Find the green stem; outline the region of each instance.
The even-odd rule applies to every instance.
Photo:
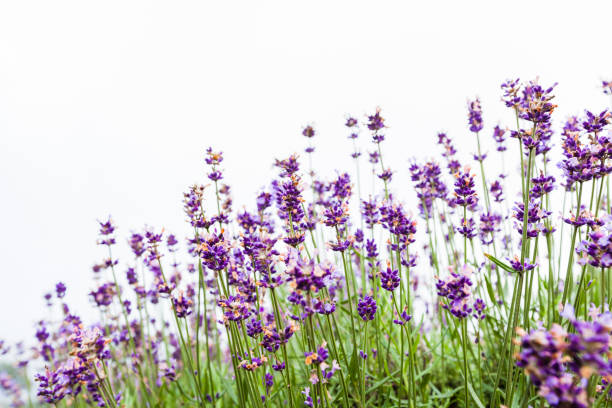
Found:
[[[564,289],[561,304],[565,305],[568,296],[571,289],[573,277],[572,273],[574,256],[574,250],[575,246],[576,238],[579,228],[578,226],[574,226],[572,234],[569,256],[568,262],[566,270],[566,275],[564,283]],[[583,183],[580,181],[578,189],[577,208],[577,212],[576,216],[579,217],[580,213],[581,200],[583,188]]]
[[[462,328],[462,342],[463,360],[464,382],[465,408],[469,408],[469,401],[468,380],[468,376],[467,353],[467,322],[465,317],[461,322]]]

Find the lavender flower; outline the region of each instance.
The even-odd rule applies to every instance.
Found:
[[[273,183],[273,189],[279,217],[286,222],[286,229],[287,237],[284,238],[284,242],[292,246],[296,246],[304,241],[304,233],[301,229],[301,224],[305,215],[302,206],[303,199],[301,194],[303,189],[301,183],[301,179],[298,173],[299,167],[296,156],[291,156],[285,160],[277,160],[276,164],[281,170],[281,181]]]
[[[335,267],[328,261],[316,264],[314,259],[307,261],[303,260],[296,252],[292,251],[287,264],[286,274],[288,275],[287,281],[294,291],[317,292],[323,288],[332,285],[336,277]]]
[[[380,272],[381,285],[383,289],[392,292],[399,286],[400,280],[399,271],[391,269],[388,265],[387,269]]]
[[[176,252],[177,249],[175,248],[178,243],[175,236],[173,234],[169,234],[166,240],[166,242],[168,249],[169,252]]]
[[[362,213],[364,221],[368,228],[372,229],[379,219],[379,216],[377,207],[377,203],[375,199],[371,199],[368,201],[362,199]]]
[[[441,179],[441,170],[437,163],[430,161],[421,166],[415,163],[410,166],[411,177],[419,200],[419,207],[421,214],[424,218],[432,218],[432,207],[433,201],[437,198],[444,200],[447,195],[447,187]]]
[[[609,354],[610,334],[612,327],[612,317],[610,313],[598,314],[595,309],[591,313],[595,319],[590,322],[577,320],[572,307],[567,305],[561,315],[568,319],[575,329],[575,333],[569,333],[556,323],[549,331],[539,327],[528,334],[524,330],[518,329],[517,333],[521,338],[516,342],[521,345],[521,350],[517,357],[517,365],[524,368],[526,373],[539,390],[539,395],[545,398],[550,405],[562,407],[566,406],[585,407],[590,406],[586,391],[586,382],[594,374],[609,378],[612,372],[610,362],[602,356]]]
[[[11,407],[21,407],[26,405],[22,399],[22,393],[21,386],[8,374],[4,372],[0,372],[0,390],[3,390],[7,393],[11,400]]]
[[[35,374],[35,380],[39,383],[37,395],[43,399],[47,404],[57,404],[65,397],[67,390],[62,384],[63,376],[62,378],[61,372],[57,372],[46,368],[44,374]]]
[[[365,321],[369,321],[373,320],[377,309],[377,305],[375,300],[370,296],[366,296],[359,299],[357,306],[357,310],[360,317]]]
[[[144,254],[145,250],[145,243],[144,238],[142,235],[138,234],[132,234],[129,240],[128,241],[130,248],[131,246],[132,251],[137,258]]]
[[[494,129],[493,134],[493,138],[497,144],[497,151],[502,152],[506,151],[506,146],[504,146],[505,139],[504,134],[505,136],[506,131],[505,129],[501,129],[498,124]]]
[[[315,133],[315,132],[314,128],[310,125],[303,127],[302,135],[308,138],[310,138],[314,137]]]
[[[126,278],[128,282],[130,285],[134,285],[138,283],[138,281],[135,270],[131,267],[127,269],[126,274]]]
[[[416,232],[416,221],[412,220],[405,212],[402,206],[396,203],[387,202],[382,204],[379,209],[380,215],[381,215],[380,222],[384,228],[401,239],[402,243],[409,244],[415,241],[414,235]]]
[[[521,337],[520,342],[521,351],[516,357],[518,366],[523,368],[534,384],[539,390],[539,395],[546,399],[549,404],[554,407],[570,406],[575,407],[588,407],[587,397],[584,387],[575,383],[570,373],[565,372],[565,358],[564,354],[567,347],[566,337],[567,333],[560,325],[554,324],[551,330],[537,329],[528,334],[521,330],[517,330],[517,334]]]
[[[65,295],[66,291],[66,287],[62,282],[58,282],[56,285],[55,290],[56,288],[56,294],[58,298],[63,298]]]
[[[109,306],[112,302],[115,295],[115,287],[114,283],[106,283],[101,285],[95,290],[90,292],[90,296],[97,306]]]
[[[345,125],[346,127],[351,128],[358,126],[358,122],[357,119],[353,118],[354,117],[350,117],[346,120]]]
[[[448,280],[438,279],[436,285],[438,297],[439,296],[447,299],[448,303],[443,303],[443,308],[448,310],[455,316],[460,319],[467,317],[472,311],[472,295],[471,288],[473,284],[471,279],[472,270],[469,266],[465,265],[457,272],[452,272]]]
[[[476,232],[475,223],[473,219],[471,218],[465,219],[467,218],[462,218],[460,226],[456,228],[456,230],[459,234],[464,236],[468,239],[472,239],[473,238],[477,235]]]
[[[486,315],[484,311],[486,307],[486,306],[485,302],[481,299],[479,298],[474,301],[473,307],[474,309],[474,317],[480,320],[485,319]]]
[[[392,177],[393,173],[389,168],[387,168],[383,170],[382,173],[378,174],[377,175],[378,178],[384,181],[390,181]]]
[[[556,83],[548,88],[544,88],[538,84],[537,81],[531,81],[523,87],[521,100],[519,106],[519,116],[524,119],[536,123],[549,122],[553,111],[557,106],[551,103],[551,101],[554,97],[552,92],[557,84]]]
[[[329,355],[328,351],[326,348],[326,343],[325,342],[315,351],[309,351],[304,353],[305,360],[305,364],[308,365],[314,364],[319,365],[323,363],[327,359]]]
[[[263,356],[261,358],[257,357],[252,357],[250,360],[246,359],[242,360],[239,364],[239,367],[244,369],[248,371],[254,371],[258,368],[263,365],[267,362],[267,357]],[[244,357],[248,357],[248,353],[247,355]]]
[[[319,300],[316,300],[314,306],[314,310],[319,314],[325,315],[329,315],[335,312],[336,308],[336,306],[335,302],[323,302]]]
[[[177,318],[183,318],[191,314],[192,312],[193,301],[189,298],[185,297],[182,291],[180,291],[177,297],[172,297],[172,302]]]
[[[483,127],[482,115],[482,111],[479,98],[476,99],[468,103],[468,120],[469,128],[471,132],[478,133]]]
[[[469,170],[466,170],[456,175],[456,180],[454,184],[455,187],[454,192],[454,203],[459,206],[468,207],[472,208],[477,204],[478,200],[475,189],[474,175],[469,172]]]
[[[612,221],[609,215],[606,217],[607,223],[602,227],[595,227],[595,230],[589,233],[588,239],[583,241],[582,245],[588,257],[588,263],[594,267],[609,268],[612,264]]]
[[[116,243],[115,237],[111,237],[115,230],[115,226],[114,226],[111,218],[110,217],[105,221],[98,221],[100,225],[100,229],[99,233],[100,237],[102,238],[98,241],[99,245],[105,245],[110,246]]]
[[[199,248],[198,253],[206,267],[214,271],[218,272],[226,268],[229,263],[229,248],[230,244],[226,239],[223,233],[212,232],[200,238],[201,243]]]
[[[401,316],[396,317],[393,321],[394,324],[400,325],[402,326],[409,322],[412,318],[412,316],[408,314],[406,310],[405,310],[399,315]]]
[[[271,387],[274,385],[274,378],[272,374],[270,373],[266,373],[264,376],[263,383],[266,388],[266,393],[268,396]]]
[[[533,269],[538,265],[534,264],[531,264],[526,261],[525,261],[521,263],[518,257],[516,255],[513,259],[507,258],[507,259],[512,267],[515,271],[521,273],[532,270]]]
[[[376,132],[385,127],[384,123],[385,119],[380,115],[380,108],[377,108],[375,114],[373,115],[368,116],[368,121],[367,126],[369,130]]]
[[[480,220],[479,233],[480,239],[483,245],[489,245],[493,243],[494,237],[495,232],[499,231],[499,225],[502,221],[500,214],[490,213],[484,213],[480,215]]]
[[[231,295],[227,297],[228,298],[223,297],[217,302],[218,306],[222,308],[225,323],[227,324],[228,321],[241,321],[247,319],[251,314],[251,307],[246,301],[245,297],[241,295]]]
[[[542,209],[539,200],[530,198],[527,214],[527,231],[526,236],[529,238],[534,238],[541,232],[546,232],[543,221],[550,216],[551,212]],[[518,233],[522,236],[523,234],[524,208],[524,203],[518,202],[515,204],[513,216],[516,220],[515,227]]]
[[[587,110],[585,111],[586,117],[582,124],[582,128],[588,133],[592,133],[596,135],[602,131],[610,122],[612,115],[607,109],[598,114],[594,114]]]
[[[217,168],[223,160],[223,152],[214,152],[210,146],[206,151],[205,161],[207,165],[211,166],[211,170],[208,174],[208,178],[212,181],[216,182],[224,178],[223,177],[222,172]]]
[[[502,100],[508,108],[517,108],[521,102],[521,98],[519,94],[520,90],[520,79],[518,78],[513,80],[508,80],[502,83],[501,87],[503,91]]]
[[[110,342],[110,339],[104,337],[101,330],[95,326],[94,328],[90,329],[75,328],[75,329],[69,339],[72,348],[71,355],[76,356],[84,362],[88,362],[88,363],[110,358],[110,353],[106,345]]]
[[[534,198],[539,198],[553,191],[554,187],[555,178],[553,176],[545,175],[542,172],[539,177],[532,178],[532,184],[533,186],[530,192],[530,196]]]
[[[437,134],[438,138],[438,144],[443,146],[444,150],[442,154],[448,160],[450,160],[456,153],[457,152],[455,148],[452,143],[451,139],[448,137],[446,133],[442,132],[441,132]]]
[[[503,194],[503,188],[499,180],[495,180],[491,185],[489,188],[489,190],[494,197],[494,201],[499,203],[503,201],[504,200],[502,196]]]
[[[263,333],[263,326],[261,320],[259,320],[254,317],[251,318],[251,319],[246,322],[247,335],[253,338],[257,337],[259,334]]]

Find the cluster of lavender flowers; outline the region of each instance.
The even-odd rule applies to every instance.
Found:
[[[585,408],[590,406],[587,388],[592,377],[599,376],[604,384],[609,384],[612,379],[612,361],[607,360],[611,354],[610,347],[612,340],[612,315],[608,312],[602,314],[595,307],[590,313],[592,321],[577,321],[572,307],[568,305],[562,314],[569,322],[574,330],[570,332],[555,322],[549,330],[543,327],[535,329],[528,333],[521,329],[516,329],[519,338],[515,340],[520,346],[520,352],[516,357],[518,366],[522,367],[532,382],[538,388],[538,392],[552,407],[563,407],[568,406]],[[605,385],[598,385],[598,392],[603,394]]]
[[[442,302],[442,307],[448,310],[454,316],[460,319],[468,317],[473,312],[475,318],[481,319],[485,316],[484,312],[485,304],[483,300],[478,298],[474,299],[472,292],[473,283],[471,279],[473,272],[469,265],[463,265],[459,272],[451,272],[450,278],[446,279],[439,279],[436,284],[437,292],[441,299],[446,299],[448,303]]]
[[[612,402],[612,318],[609,312],[612,302],[612,225],[609,175],[612,170],[611,113],[606,108],[567,118],[560,126],[556,124],[555,86],[514,79],[502,83],[500,96],[509,116],[489,126],[485,107],[477,97],[467,103],[467,126],[462,135],[437,131],[431,139],[442,148],[440,160],[411,160],[406,173],[412,183],[401,184],[402,171],[390,168],[386,153],[389,128],[383,110],[345,118],[353,169],[326,178],[312,168],[316,140],[322,132],[310,125],[304,127],[306,164],[297,153],[274,161],[277,176],[255,196],[251,205],[235,210],[221,152],[208,148],[204,154],[206,184],[188,186],[182,202],[187,228],[186,237],[149,226],[120,238],[113,219],[99,221],[100,260],[92,265],[93,284],[87,294],[97,319],[69,308],[70,285],[60,282],[44,298],[50,316],[36,324],[33,346],[10,349],[0,341],[0,355],[17,359],[15,366],[0,372],[0,387],[12,407],[52,404],[56,406],[145,407],[367,407],[510,406],[603,407]],[[124,244],[131,252],[122,260],[114,256]],[[602,83],[605,95],[612,95],[612,82]]]

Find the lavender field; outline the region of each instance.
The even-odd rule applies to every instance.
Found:
[[[386,161],[385,141],[395,136],[382,108],[362,117],[338,118],[345,121],[346,154],[351,156],[355,166],[332,174],[318,174],[311,157],[317,154],[317,129],[309,125],[289,143],[302,153],[267,159],[275,165],[277,176],[249,203],[233,204],[229,185],[224,183],[224,152],[203,147],[201,183],[185,188],[182,210],[192,235],[175,237],[160,225],[137,230],[131,225],[116,225],[111,217],[100,219],[97,241],[100,256],[90,272],[93,287],[89,296],[98,321],[88,322],[63,299],[71,282],[59,282],[45,298],[49,309],[36,325],[35,339],[15,345],[0,341],[0,350],[15,360],[0,373],[0,387],[11,406],[190,407],[608,407],[612,399],[612,278],[612,226],[609,173],[612,169],[612,112],[581,111],[568,118],[555,117],[556,84],[542,80],[513,80],[501,83],[500,100],[515,118],[514,122],[485,128],[480,100],[470,100],[466,109],[466,131],[459,137],[433,131],[422,143],[437,144],[437,160],[412,160],[408,166]],[[393,183],[397,172],[409,172],[411,185]],[[416,198],[414,209],[395,197],[398,191]],[[117,247],[129,247],[131,256],[120,260],[114,255]],[[612,82],[602,81],[601,91],[612,97]],[[458,150],[473,153],[471,160],[459,161]],[[374,194],[361,193],[371,184]],[[484,142],[497,148],[486,152]]]

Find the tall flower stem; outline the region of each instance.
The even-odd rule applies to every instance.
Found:
[[[490,212],[491,206],[488,188],[486,180],[482,157],[480,140],[479,136],[479,132],[476,132],[477,140],[478,160],[481,172],[481,177],[483,190],[485,201],[487,212]]]
[[[505,397],[506,395],[506,404],[512,405],[514,385],[513,379],[514,369],[512,362],[512,356],[514,353],[514,342],[510,341],[510,348],[508,360],[509,361],[506,382]],[[514,309],[509,319],[510,324],[508,329],[510,334],[518,325],[520,309],[520,298],[523,288],[524,278],[525,272],[519,272],[517,295]]]
[[[331,343],[333,352],[336,359],[340,360],[336,344],[336,340],[334,336],[334,332],[331,323],[329,315],[325,315],[329,332],[332,339]],[[340,373],[341,383],[344,396],[344,400],[343,400],[345,408],[348,408],[349,401],[349,397],[346,383],[344,375],[344,372],[341,368]],[[346,356],[344,356],[345,360],[345,365],[348,369],[349,366],[346,360]]]
[[[377,144],[377,146],[379,154],[379,158],[381,165],[381,169],[383,173],[385,171],[382,154],[380,143],[379,141]],[[383,178],[385,194],[385,199],[388,199],[389,197],[388,186],[387,180]]]
[[[574,303],[574,310],[578,311],[581,306],[583,294],[586,296],[586,289],[584,286],[585,274],[587,267],[585,264],[582,268],[578,287],[578,291]],[[599,212],[601,199],[604,183],[604,179],[602,178],[598,194],[595,211],[594,217],[596,220]],[[591,227],[589,224],[587,227],[585,235],[588,237]],[[593,184],[592,195],[595,190],[595,186],[597,179],[593,179]],[[591,198],[591,204],[590,208],[592,211],[592,204],[593,198]],[[602,283],[603,285],[603,278]]]
[[[574,225],[571,241],[565,280],[564,281],[564,288],[561,303],[564,306],[566,302],[573,282],[573,277],[572,273],[574,257],[574,250],[579,226]],[[579,216],[580,210],[583,187],[583,183],[579,181],[577,204],[577,216]],[[557,317],[560,319],[560,316]]]
[[[528,255],[528,237],[527,233],[528,227],[528,220],[530,188],[532,166],[532,162],[534,154],[534,150],[532,147],[529,151],[527,167],[527,174],[524,181],[523,208],[522,238],[521,243],[521,251],[520,264],[522,269],[519,276],[519,286],[513,316],[509,321],[509,329],[510,331],[517,327],[519,323],[519,319],[521,300],[525,273],[525,261]],[[514,388],[513,375],[514,369],[510,364],[507,375],[506,394],[506,403],[512,405],[512,395]],[[511,358],[514,353],[514,342],[510,342],[510,352],[508,357]],[[534,122],[533,133],[535,136],[537,127]],[[525,325],[527,323],[525,318]]]
[[[111,270],[114,284],[126,326],[126,330],[128,331],[129,343],[133,353],[136,353],[135,339],[134,339],[127,312],[126,307],[123,301],[114,266],[111,261]],[[141,368],[140,364],[136,364],[136,366],[142,388],[141,391],[144,395],[145,399],[150,402],[148,393],[144,391],[146,389],[144,375]],[[108,249],[109,257],[112,261],[112,254],[111,245],[107,245]]]
[[[514,343],[509,340],[513,329],[517,325],[521,302],[521,295],[523,287],[524,272],[520,270],[518,279],[515,283],[509,317],[503,346],[498,367],[494,388],[494,393],[491,407],[493,408],[497,401],[497,388],[499,384],[500,374],[506,358],[511,359],[514,348]],[[531,164],[533,156],[533,149],[530,149],[528,159],[527,174],[525,177],[523,159],[522,141],[519,138],[519,142],[521,161],[521,174],[522,180],[521,184],[523,192],[523,219],[522,230],[521,253],[521,264],[524,271],[525,259],[525,254],[527,246],[527,234],[529,199],[529,185],[531,173]],[[511,399],[509,399],[509,391],[511,387],[513,368],[510,363],[508,367],[506,387],[506,403],[511,405]],[[509,355],[504,352],[509,344]],[[518,112],[517,114],[517,127],[518,125]],[[534,134],[536,128],[534,124]]]
[[[407,340],[408,344],[409,364],[409,383],[403,387],[408,389],[409,398],[409,406],[416,408],[416,386],[414,373],[412,369],[414,364],[413,355],[412,339],[411,338],[410,329],[405,326],[409,326],[409,322],[403,322],[405,323],[400,325],[401,330],[400,331],[403,340],[404,331],[406,331]],[[394,307],[397,314],[401,317],[401,312],[396,302],[394,294],[392,292],[392,307]],[[404,341],[402,340],[400,344],[401,349],[400,351],[403,356],[404,352]],[[406,382],[403,374],[403,368],[400,368],[400,373],[402,382]]]
[[[523,319],[526,330],[529,330],[530,325],[529,312],[531,307],[532,291],[534,276],[539,272],[539,268],[535,268],[530,271],[526,272],[528,274],[527,278],[528,282],[526,286],[526,292],[524,308],[524,319]],[[536,256],[537,258],[539,236],[535,238],[534,250],[532,258],[532,262],[535,262]]]
[[[287,354],[286,348],[286,344],[284,342],[281,345],[282,352],[284,361],[286,365],[287,374],[286,377],[286,384],[289,396],[290,405],[292,408],[295,406],[293,398],[293,392],[292,388],[291,375],[289,372],[290,366]],[[275,321],[278,328],[279,332],[283,332],[283,326],[277,299],[274,288],[271,288],[271,297],[274,313]]]
[[[350,290],[349,278],[349,274],[347,264],[345,257],[344,251],[341,251],[341,255],[342,259],[344,272],[346,283],[347,294],[351,325],[351,336],[353,344],[353,354],[355,354],[357,349],[356,333],[355,328],[354,316],[353,309],[353,297]]]
[[[464,234],[463,237],[464,256],[463,263],[465,266],[467,263],[467,234]],[[467,208],[465,205],[463,208],[463,222],[466,223],[467,223]]]
[[[468,374],[467,355],[467,318],[463,318],[461,322],[462,338],[463,363],[464,381],[464,385],[465,407],[469,408],[470,402],[469,396],[468,385],[468,378],[469,372]]]
[[[193,358],[192,354],[191,345],[191,339],[189,338],[185,339],[181,325],[180,320],[177,314],[175,305],[172,302],[172,309],[175,322],[179,336],[181,347],[186,357],[188,368],[189,366],[190,375],[193,379],[195,388],[200,401],[204,401],[203,395],[201,393],[201,385],[199,380],[199,376],[194,368]],[[164,275],[161,263],[158,258],[158,263],[160,268],[160,272],[164,283],[167,287],[168,284]]]
[[[364,356],[362,364],[362,382],[361,386],[362,392],[361,399],[363,407],[366,407],[366,376],[367,378],[366,371],[366,366],[368,346],[368,334],[367,321],[364,321],[364,325],[363,327],[364,333],[364,337],[363,350]]]

